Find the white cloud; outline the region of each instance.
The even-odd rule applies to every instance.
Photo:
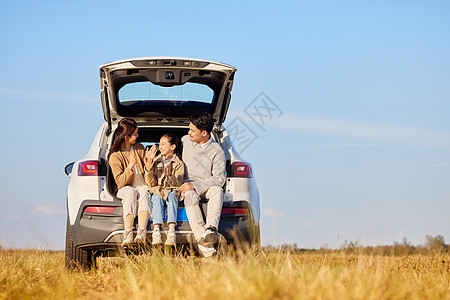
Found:
[[[34,215],[53,216],[59,215],[63,215],[67,212],[66,211],[62,206],[55,204],[51,204],[47,205],[43,204],[38,204],[32,209],[31,214]]]
[[[7,216],[7,220],[10,221],[17,221],[21,219],[22,218],[18,215],[14,214],[8,214]]]
[[[389,144],[396,145],[442,146],[450,148],[450,132],[448,131],[429,128],[399,125],[395,124],[370,122],[318,117],[284,115],[283,117],[273,121],[269,125],[273,127],[301,132],[329,135],[368,141],[370,143],[364,144],[342,144],[342,146],[364,146]]]

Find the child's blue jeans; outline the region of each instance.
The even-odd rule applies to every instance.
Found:
[[[164,201],[158,194],[154,193],[151,198],[152,208],[153,220],[153,224],[163,224],[164,212]],[[166,199],[167,203],[167,223],[176,223],[177,221],[178,200],[177,195],[177,191],[171,191]]]

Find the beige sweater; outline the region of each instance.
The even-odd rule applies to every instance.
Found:
[[[129,161],[129,152],[124,150],[120,150],[111,154],[109,158],[109,164],[111,168],[118,190],[125,186],[131,186],[133,182],[134,177],[134,173],[133,169],[127,168]],[[144,165],[145,149],[143,145],[137,142],[133,147],[135,151],[136,155],[136,164],[141,174],[144,175]]]

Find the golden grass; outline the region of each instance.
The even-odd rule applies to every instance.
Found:
[[[408,299],[450,299],[450,253],[438,253],[396,256],[381,256],[331,251],[324,253],[301,253],[295,254],[277,251],[242,254],[212,259],[202,259],[190,257],[167,257],[159,254],[134,256],[123,258],[98,258],[98,268],[86,271],[67,271],[64,267],[64,253],[33,250],[0,250],[0,299],[213,299]]]

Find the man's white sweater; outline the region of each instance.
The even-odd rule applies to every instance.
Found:
[[[185,175],[185,180],[188,182],[192,182],[197,193],[200,195],[207,191],[212,186],[218,186],[222,188],[226,179],[226,168],[225,155],[219,144],[211,139],[203,144],[199,144],[190,140],[189,135],[185,135],[181,140],[183,144],[182,159],[186,166]]]

